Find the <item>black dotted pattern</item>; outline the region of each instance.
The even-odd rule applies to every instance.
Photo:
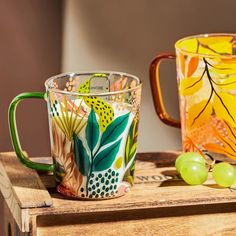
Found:
[[[115,197],[118,192],[118,188],[119,174],[117,171],[110,169],[109,168],[106,172],[100,173],[96,173],[96,172],[91,174],[91,177],[89,181],[88,190],[88,197],[91,198],[104,198]],[[85,192],[84,188],[82,188],[80,189],[81,193],[81,197],[85,197]]]
[[[59,114],[57,109],[57,105],[58,103],[56,99],[54,102],[54,104],[53,102],[50,106],[50,113],[51,117],[58,116],[59,116]]]
[[[114,112],[112,107],[107,103],[101,99],[94,96],[90,96],[84,98],[85,103],[90,107],[94,109],[94,110],[98,115],[100,119],[100,122],[102,126],[103,127],[99,127],[103,130],[105,130],[107,126],[111,123],[114,118]]]

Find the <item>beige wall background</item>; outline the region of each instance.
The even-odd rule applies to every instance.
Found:
[[[18,94],[23,92],[38,91],[45,91],[44,82],[49,76],[60,73],[61,65],[61,42],[62,2],[57,0],[20,0],[0,0],[0,150],[3,151],[13,150],[9,134],[8,121],[8,107],[12,99]],[[31,156],[50,155],[50,151],[46,102],[38,100],[28,100],[23,102],[18,106],[17,113],[17,123],[22,146]]]
[[[13,150],[9,134],[7,112],[10,101],[19,93],[31,91],[44,91],[44,82],[49,76],[60,73],[61,59],[61,36],[62,2],[58,0],[0,0],[0,152]],[[17,121],[20,137],[22,141],[22,146],[31,156],[50,155],[49,146],[49,141],[46,103],[43,101],[32,101],[26,101],[19,105],[17,112]],[[0,193],[0,212],[2,212],[2,205],[3,199]],[[3,225],[4,216],[0,215],[0,224]],[[6,236],[8,233],[0,231],[0,236]]]
[[[161,1],[155,0],[122,0],[118,1],[112,0],[65,0],[64,5],[62,65],[62,71],[99,70],[109,70],[122,71],[137,75],[142,79],[143,83],[141,118],[139,137],[139,151],[154,151],[180,148],[180,130],[163,125],[155,113],[151,97],[148,72],[150,63],[152,59],[157,53],[169,51],[174,52],[174,42],[178,39],[192,34],[216,32],[235,32],[236,28],[236,23],[233,17],[235,13],[236,2],[233,0],[227,0],[223,2],[220,0],[210,1],[200,0],[196,1],[192,0]],[[178,118],[178,103],[175,68],[174,62],[165,62],[161,67],[161,83],[168,112]]]

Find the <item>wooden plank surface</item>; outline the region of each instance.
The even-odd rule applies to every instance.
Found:
[[[213,181],[210,174],[207,182],[202,186],[188,186],[180,179],[173,166],[176,156],[179,152],[167,152],[165,153],[153,153],[139,154],[137,158],[135,185],[131,191],[125,196],[115,199],[95,201],[83,201],[76,199],[68,199],[57,193],[55,189],[55,182],[51,173],[40,173],[39,175],[33,170],[27,168],[20,164],[14,155],[5,153],[0,155],[0,185],[11,212],[18,221],[18,225],[21,230],[27,232],[31,230],[34,235],[44,235],[57,236],[64,235],[68,232],[72,235],[78,235],[78,233],[85,235],[102,235],[105,231],[107,235],[113,235],[115,228],[119,228],[119,234],[126,235],[134,234],[142,235],[146,232],[150,235],[197,235],[197,231],[201,235],[235,235],[236,213],[236,191],[233,189],[223,189],[216,186]],[[20,207],[20,200],[23,206],[29,203],[23,203],[28,200],[34,203],[29,197],[21,197],[26,193],[32,196],[42,193],[39,189],[53,200],[53,206],[49,207],[32,207],[24,209]],[[13,212],[13,206],[7,198],[7,194],[12,195],[11,200],[18,211]],[[52,160],[49,158],[37,158],[37,161],[42,160],[44,163]],[[48,186],[51,197],[45,188],[44,183]],[[42,197],[38,200],[38,196],[34,199],[41,201]],[[216,225],[216,220],[219,221]]]
[[[207,182],[201,186],[188,186],[180,179],[176,172],[174,167],[166,167],[169,166],[173,166],[173,162],[177,154],[176,152],[167,152],[169,153],[144,154],[139,155],[137,159],[135,185],[129,193],[122,197],[114,199],[97,201],[84,201],[66,198],[59,194],[52,188],[51,194],[54,204],[54,206],[50,208],[40,209],[32,209],[29,213],[39,215],[58,214],[104,212],[114,211],[129,210],[145,209],[182,206],[230,203],[236,203],[236,192],[227,188],[219,188],[213,181],[210,174]],[[48,181],[44,175],[44,181],[50,182],[52,179]]]
[[[152,153],[141,153],[137,154],[137,158],[138,160],[144,162],[142,163],[147,163],[155,161],[155,163],[157,166],[158,167],[169,167],[174,166],[174,162],[176,158],[176,156],[181,152],[177,151],[165,151],[167,152],[162,152],[156,153],[158,152]],[[56,185],[55,180],[55,179],[52,173],[43,172],[39,172],[40,177],[43,183],[46,187],[47,188],[55,188]],[[37,162],[52,164],[52,158],[50,157],[35,157],[33,158],[30,159]]]
[[[64,218],[64,223],[59,221],[51,220],[52,225],[48,226],[38,226],[37,231],[38,235],[43,236],[62,236],[66,235],[75,236],[79,235],[88,236],[112,236],[117,235],[128,236],[132,235],[141,236],[147,235],[152,236],[156,235],[161,236],[212,236],[231,236],[236,235],[236,213],[211,213],[213,214],[194,215],[166,217],[153,217],[142,219],[133,219],[123,220],[124,217],[121,215],[119,220],[113,221],[107,221],[103,219],[99,222],[92,222],[88,220],[92,217],[83,218],[89,222],[84,223],[83,219],[77,218],[77,223],[74,224],[66,223]]]
[[[3,218],[4,223],[0,227],[2,227],[4,233],[0,234],[2,236],[29,236],[29,233],[23,232],[20,230],[19,226],[16,221],[11,212],[6,202],[4,202],[3,205],[3,210],[4,220]],[[26,231],[26,230],[29,231],[29,227],[27,230],[23,225],[23,230]]]
[[[0,188],[3,195],[6,199],[9,196],[13,196],[16,201],[16,204],[21,208],[43,207],[52,205],[52,199],[49,194],[38,175],[37,172],[33,170],[22,165],[16,157],[14,153],[0,153]],[[12,208],[11,206],[8,207]]]
[[[90,214],[87,213],[78,215],[74,214],[68,215],[60,215],[42,216],[38,218],[38,227],[37,231],[40,236],[44,236],[48,235],[53,236],[62,236],[70,234],[70,236],[81,235],[87,236],[116,235],[134,235],[138,236],[149,235],[161,235],[165,236],[172,235],[200,236],[221,235],[236,235],[236,204],[215,204],[195,206],[174,207],[150,209],[146,209],[131,211],[119,211],[107,213],[103,212]]]

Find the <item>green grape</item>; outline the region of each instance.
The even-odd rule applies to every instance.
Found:
[[[192,161],[200,163],[204,165],[205,165],[205,161],[204,159],[199,153],[195,152],[185,152],[187,153],[183,153],[178,156],[175,162],[175,165],[177,172],[181,173],[180,172],[181,166],[183,162],[188,161]]]
[[[236,171],[234,167],[228,163],[222,162],[218,164],[215,164],[213,168],[212,173],[213,178],[218,185],[224,187],[229,187],[234,184],[234,183],[236,180]]]
[[[208,171],[205,165],[201,163],[192,161],[187,161],[182,163],[180,171],[180,174],[183,180],[190,185],[199,185],[204,183],[207,179],[208,175]]]

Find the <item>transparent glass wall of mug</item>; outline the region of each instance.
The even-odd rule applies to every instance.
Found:
[[[202,154],[205,153],[211,156],[215,159],[236,159],[236,64],[236,56],[235,52],[236,40],[236,35],[232,34],[210,34],[208,35],[200,35],[188,37],[180,40],[175,44],[176,51],[176,55],[169,54],[165,54],[158,57],[153,61],[150,69],[153,95],[156,99],[155,104],[159,116],[164,122],[173,126],[180,126],[179,122],[174,120],[166,113],[161,96],[159,81],[154,72],[158,74],[158,66],[162,58],[176,58],[177,68],[177,77],[179,92],[180,109],[183,149],[185,151],[196,151]]]
[[[47,91],[49,115],[51,135],[51,143],[52,155],[55,167],[54,170],[55,176],[58,183],[57,190],[63,194],[70,196],[76,196],[84,198],[107,198],[120,196],[126,193],[133,184],[135,158],[137,147],[137,142],[141,88],[140,81],[125,74],[113,73],[109,74],[105,73],[95,74],[90,73],[84,74],[76,74],[66,75],[54,78],[49,81]]]

